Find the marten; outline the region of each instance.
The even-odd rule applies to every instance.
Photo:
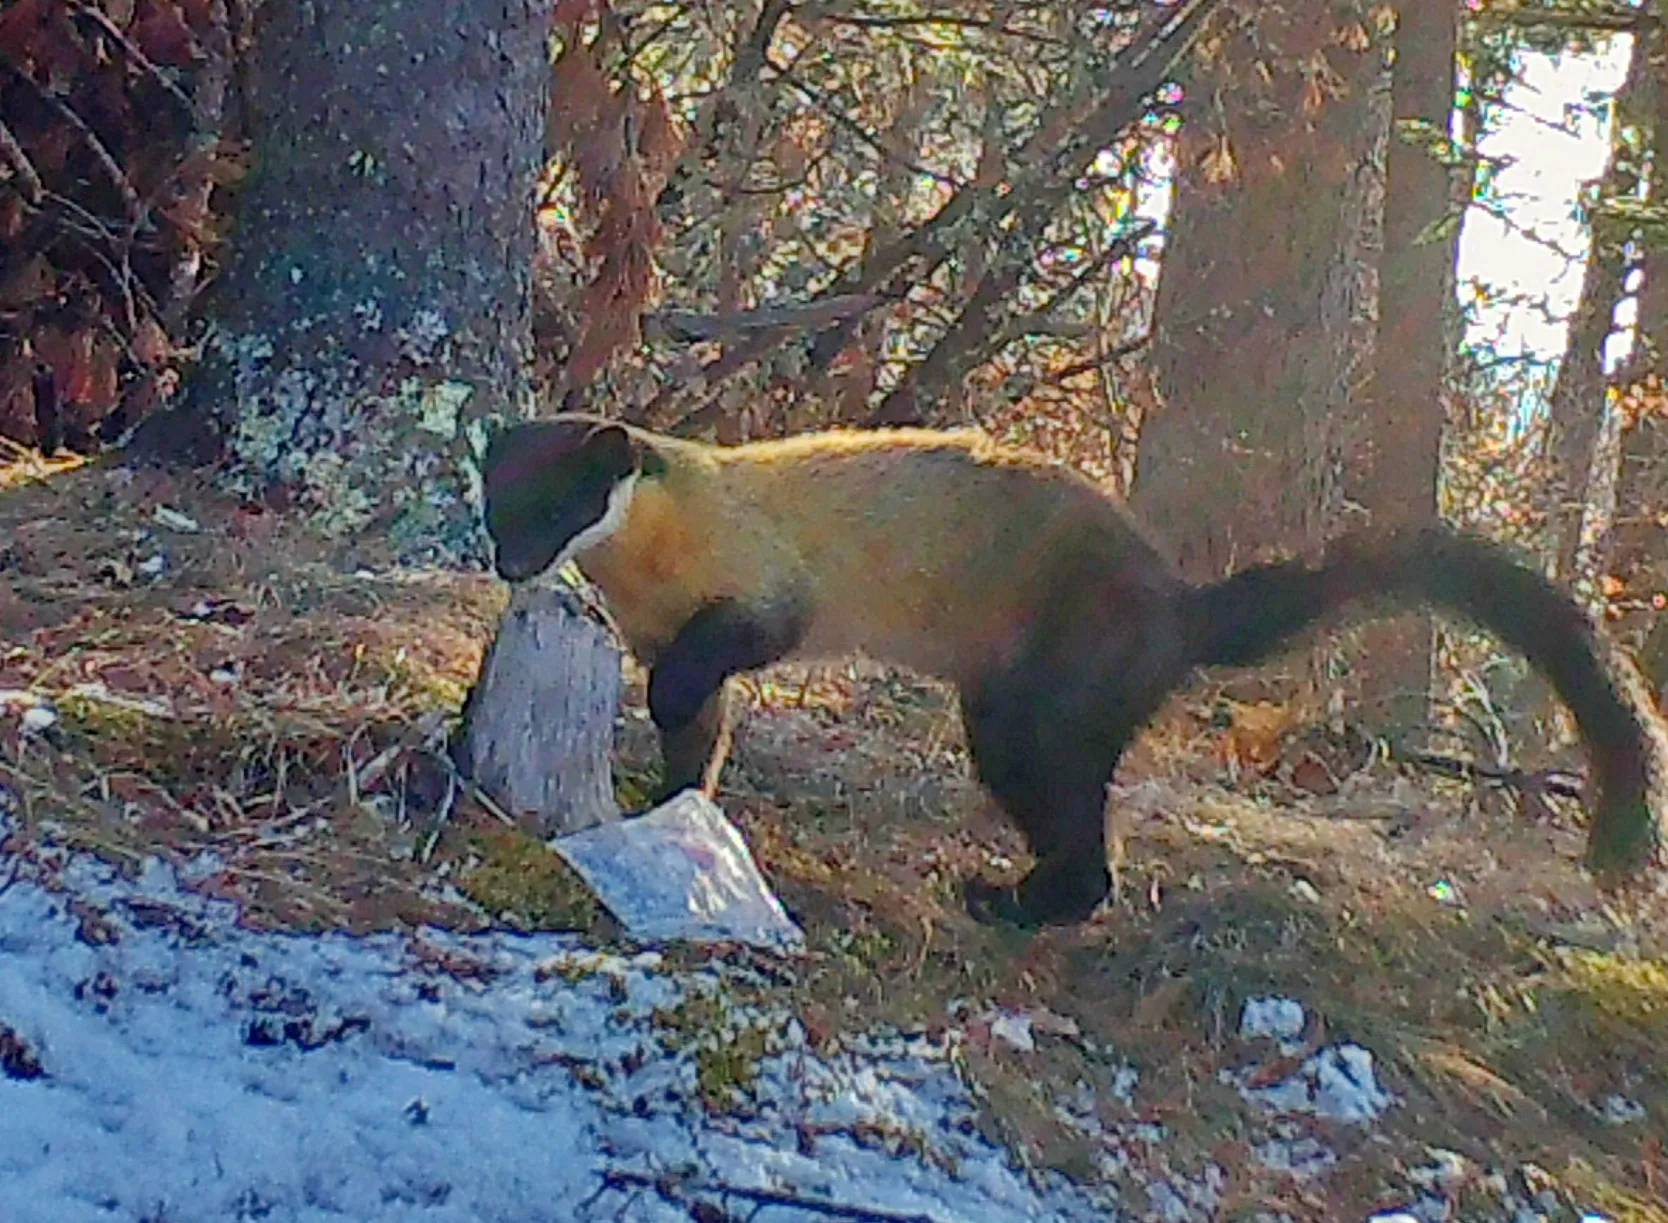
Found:
[[[1116,503],[1084,475],[970,430],[844,430],[734,446],[707,445],[571,412],[497,432],[483,461],[485,518],[500,576],[517,583],[571,559],[602,592],[631,650],[649,670],[648,704],[665,759],[664,795],[712,779],[727,718],[723,690],[727,677],[789,658],[833,659],[859,653],[955,684],[977,777],[1023,832],[1037,863],[1015,887],[967,879],[963,899],[976,918],[1030,926],[1084,921],[1108,894],[1105,790],[1130,739],[1197,667],[1258,662],[1320,617],[1366,599],[1437,606],[1467,616],[1522,653],[1553,685],[1578,722],[1595,773],[1586,863],[1605,882],[1640,869],[1658,850],[1667,734],[1634,668],[1605,647],[1580,607],[1543,577],[1489,542],[1440,525],[1344,535],[1316,562],[1290,560],[1251,566],[1213,583],[1185,582]]]

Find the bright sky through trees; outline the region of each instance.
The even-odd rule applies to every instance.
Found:
[[[1477,286],[1486,286],[1492,299],[1479,302],[1466,339],[1473,344],[1491,344],[1498,355],[1554,363],[1563,351],[1568,318],[1576,305],[1589,238],[1576,206],[1584,184],[1602,175],[1609,152],[1611,99],[1626,74],[1632,36],[1618,35],[1597,53],[1554,55],[1521,52],[1522,78],[1505,92],[1507,105],[1492,115],[1480,146],[1484,156],[1511,161],[1494,179],[1491,201],[1471,207],[1459,240],[1458,275],[1462,300],[1473,301]]]
[[[1553,56],[1531,51],[1520,52],[1521,79],[1506,91],[1506,105],[1491,112],[1481,146],[1482,155],[1507,163],[1494,175],[1488,198],[1470,208],[1462,228],[1458,257],[1458,293],[1474,312],[1465,340],[1473,346],[1487,346],[1507,363],[1540,367],[1522,390],[1521,403],[1538,406],[1564,348],[1569,316],[1576,306],[1589,240],[1578,206],[1584,186],[1602,175],[1610,151],[1611,100],[1626,74],[1632,37],[1618,34],[1597,52]],[[1137,214],[1164,223],[1172,201],[1170,147],[1160,144],[1147,158],[1148,183],[1141,192]],[[1148,257],[1137,262],[1140,273],[1150,280],[1157,275],[1160,241],[1145,244]],[[1610,360],[1623,356],[1629,336],[1612,338]],[[1632,323],[1632,301],[1622,305],[1617,319]]]

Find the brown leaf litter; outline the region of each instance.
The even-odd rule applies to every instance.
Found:
[[[1075,1082],[1104,1086],[1125,1058],[1141,1072],[1129,1102],[1106,1088],[1098,1105],[1109,1117],[1168,1126],[1167,1161],[1229,1159],[1229,1198],[1305,1219],[1346,1217],[1405,1201],[1406,1174],[1437,1145],[1501,1170],[1530,1166],[1622,1220],[1664,1222],[1659,1202],[1668,1121],[1668,903],[1658,894],[1604,901],[1580,877],[1578,814],[1565,803],[1531,824],[1502,793],[1392,768],[1262,709],[1224,736],[1198,692],[1176,702],[1131,753],[1109,804],[1120,844],[1117,898],[1089,925],[1027,937],[975,926],[957,906],[954,882],[972,871],[1024,869],[1021,845],[969,778],[952,694],[881,668],[781,669],[741,684],[749,708],[720,797],[810,941],[806,964],[777,978],[813,1033],[885,1023],[932,1031],[973,1022],[966,1072],[987,1096],[992,1129],[1032,1163],[1091,1174],[1052,1105]],[[446,770],[443,746],[506,597],[485,575],[395,571],[373,546],[328,547],[280,516],[232,503],[186,480],[38,463],[0,477],[0,782],[22,808],[29,841],[84,846],[122,864],[153,854],[200,864],[195,887],[236,901],[251,924],[296,929],[512,925],[611,930],[552,853],[508,828]],[[1255,993],[1299,998],[1330,1040],[1352,1038],[1373,1051],[1400,1102],[1363,1141],[1331,1126],[1340,1165],[1308,1182],[1244,1156],[1261,1123],[1218,1073],[1251,1060],[1235,1032],[1239,1005]],[[629,802],[656,767],[638,672],[628,667],[630,698],[618,730],[620,790]],[[1026,1041],[999,1038],[993,1014],[1026,1016]],[[417,945],[421,971],[474,972]]]

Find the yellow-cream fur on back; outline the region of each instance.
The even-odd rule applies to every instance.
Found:
[[[733,447],[715,447],[641,434],[668,462],[665,473],[637,480],[618,530],[579,554],[580,567],[607,595],[635,652],[651,660],[699,605],[729,596],[808,595],[813,616],[800,656],[835,657],[862,651],[952,679],[970,661],[1011,641],[1024,595],[1037,579],[1060,533],[1087,508],[1094,519],[1118,513],[1086,479],[1029,455],[1000,447],[975,431],[898,430],[816,434]]]

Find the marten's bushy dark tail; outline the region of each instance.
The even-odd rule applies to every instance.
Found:
[[[1597,875],[1609,878],[1638,869],[1653,856],[1661,831],[1657,792],[1668,757],[1668,737],[1636,671],[1603,644],[1582,609],[1566,594],[1492,543],[1442,527],[1344,537],[1319,564],[1289,561],[1251,567],[1214,584],[1192,588],[1183,599],[1188,646],[1194,665],[1242,665],[1260,660],[1306,626],[1357,601],[1382,597],[1399,604],[1430,604],[1466,616],[1521,653],[1552,684],[1577,721],[1591,759],[1595,783],[1586,859]]]

